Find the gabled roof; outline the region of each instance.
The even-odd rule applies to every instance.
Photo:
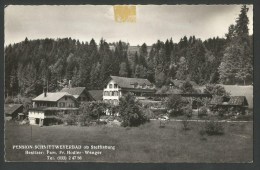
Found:
[[[141,85],[145,84],[149,86],[153,84],[149,81],[150,80],[139,78],[132,78],[122,77],[114,76],[110,76],[112,80],[113,80],[120,86],[118,87],[125,88],[133,88],[133,86],[132,85],[137,83],[137,84]]]
[[[247,100],[245,96],[231,96],[229,101],[228,104],[231,105],[241,105],[239,106],[243,105],[248,106],[248,104]]]
[[[49,91],[46,95],[46,96],[45,98],[44,93],[40,94],[40,95],[33,99],[31,100],[34,101],[48,101],[55,102],[61,99],[62,97],[67,96],[73,97],[75,100],[74,96],[66,92],[57,92],[49,93]]]
[[[216,96],[214,97],[213,97],[210,103],[210,104],[215,105],[231,105],[235,106],[233,105],[242,106],[248,106],[248,104],[247,100],[245,96],[232,96],[228,97],[228,101],[224,102],[224,97],[220,96]]]
[[[88,92],[91,98],[92,98],[96,101],[102,100],[103,98],[103,90],[89,90]]]
[[[21,104],[5,104],[4,106],[4,110],[5,114],[12,114],[13,113],[18,109],[24,106]]]
[[[59,92],[66,92],[72,95],[76,98],[77,98],[83,93],[86,88],[84,87],[75,87],[71,88],[64,88]]]

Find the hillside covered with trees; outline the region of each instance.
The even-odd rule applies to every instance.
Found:
[[[251,84],[253,80],[253,39],[248,32],[248,26],[247,7],[242,5],[240,14],[236,20],[236,24],[229,27],[225,38],[214,37],[203,41],[193,36],[181,38],[179,42],[173,42],[171,37],[164,42],[159,40],[151,46],[144,44],[134,50],[130,44],[121,41],[115,42],[106,42],[105,39],[97,40],[92,39],[90,42],[81,42],[77,40],[69,38],[59,39],[48,39],[28,40],[28,38],[19,43],[11,44],[5,47],[5,90],[6,96],[14,96],[18,94],[25,96],[33,96],[41,94],[44,87],[48,87],[48,91],[55,91],[59,90],[67,84],[70,79],[73,86],[82,86],[91,89],[102,89],[109,75],[128,77],[147,78],[158,87],[169,84],[171,80],[175,79],[182,80],[190,80],[202,85],[209,83],[238,84]]]

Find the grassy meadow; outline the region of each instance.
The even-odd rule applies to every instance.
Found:
[[[66,144],[81,145],[114,145],[116,150],[104,150],[101,155],[83,155],[83,161],[92,162],[148,162],[152,163],[161,162],[167,162],[171,163],[182,162],[190,162],[194,163],[203,162],[211,163],[236,162],[251,162],[253,159],[253,122],[239,122],[233,123],[223,122],[224,128],[224,134],[215,136],[202,135],[200,131],[204,126],[204,122],[189,122],[188,126],[189,130],[184,131],[182,122],[168,121],[165,126],[161,129],[159,120],[155,120],[138,127],[126,128],[122,127],[103,125],[87,127],[69,126],[65,126],[61,125],[40,127],[36,126],[32,126],[32,139],[31,136],[31,125],[19,125],[14,122],[6,122],[5,135],[5,150],[6,154],[5,159],[8,161],[46,161],[46,155],[40,155],[24,156],[24,150],[16,150],[12,149],[12,145],[21,144],[31,145],[42,144],[49,144],[62,145]]]

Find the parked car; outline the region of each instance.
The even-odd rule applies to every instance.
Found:
[[[165,120],[163,121],[169,120],[169,117],[165,115],[166,116],[162,116],[157,119],[159,120]]]

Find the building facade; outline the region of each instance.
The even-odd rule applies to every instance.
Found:
[[[139,96],[144,96],[147,94],[154,94],[155,92],[155,88],[153,84],[148,80],[147,79],[135,78],[130,78],[114,76],[110,76],[110,77],[103,90],[103,101],[116,105],[120,104],[119,103],[119,99],[125,94],[129,92],[133,93],[136,96],[141,97]]]
[[[66,92],[62,92],[50,93],[45,92],[33,99],[33,108],[30,109],[28,115],[29,123],[33,125],[38,125],[42,126],[43,125],[47,125],[51,122],[54,122],[57,117],[58,114],[66,114],[70,112],[76,112],[78,109],[78,103],[74,96]]]

